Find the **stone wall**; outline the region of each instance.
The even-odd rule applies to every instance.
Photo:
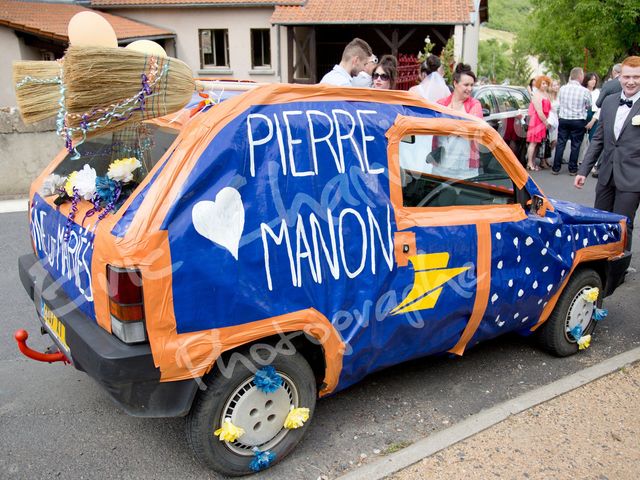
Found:
[[[25,125],[22,121],[16,108],[0,108],[0,199],[27,197],[31,183],[51,161],[54,157],[63,147],[65,143],[55,134],[55,117],[33,125]]]

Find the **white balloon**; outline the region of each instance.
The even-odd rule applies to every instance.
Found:
[[[68,27],[68,34],[70,46],[100,46],[104,47],[117,48],[118,44],[117,37],[110,23],[103,16],[91,11],[82,11],[73,16],[69,22]]]
[[[167,57],[167,54],[163,47],[157,43],[152,41],[142,39],[144,40],[137,40],[127,45],[125,48],[150,55],[160,56],[163,57]]]

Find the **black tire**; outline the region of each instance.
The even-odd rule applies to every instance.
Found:
[[[569,316],[570,310],[575,301],[579,300],[582,292],[587,288],[598,287],[602,292],[602,282],[600,276],[593,269],[581,269],[574,272],[549,318],[539,330],[538,338],[542,347],[551,353],[559,357],[564,357],[574,354],[578,351],[578,344],[567,331],[570,320]],[[595,327],[596,321],[592,318],[580,322],[583,326],[583,335],[591,334]],[[587,315],[582,315],[578,319],[586,319]]]
[[[292,451],[302,438],[313,416],[317,394],[316,383],[313,372],[306,360],[300,353],[291,351],[276,354],[271,364],[283,378],[285,383],[278,394],[281,401],[284,390],[288,400],[296,407],[307,407],[310,411],[309,420],[300,428],[288,430],[282,428],[268,441],[253,445],[241,443],[246,434],[232,444],[221,441],[213,433],[220,425],[223,418],[223,409],[228,413],[232,409],[241,410],[238,395],[245,395],[245,399],[261,401],[253,384],[246,383],[254,377],[255,371],[265,365],[256,362],[251,354],[256,352],[246,348],[233,353],[230,361],[225,362],[227,370],[233,362],[233,355],[237,358],[239,353],[245,360],[236,362],[230,374],[223,375],[217,367],[203,379],[207,388],[198,392],[191,410],[186,419],[186,432],[188,441],[196,457],[209,468],[229,476],[239,476],[254,473],[249,466],[254,457],[251,446],[257,446],[261,450],[267,449],[276,455],[273,464],[281,460]],[[263,408],[259,405],[259,413],[251,420],[253,427],[262,426],[259,422],[278,414],[273,424],[267,425],[267,429],[273,429],[284,421],[282,408],[275,412],[266,412],[266,402]],[[241,425],[247,432],[252,428],[250,424]],[[232,396],[237,400],[225,409]],[[257,410],[253,404],[251,411]]]

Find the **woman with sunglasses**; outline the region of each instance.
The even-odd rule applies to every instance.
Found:
[[[372,75],[373,81],[373,88],[382,89],[395,89],[397,74],[397,61],[395,57],[391,55],[384,55],[374,70]]]

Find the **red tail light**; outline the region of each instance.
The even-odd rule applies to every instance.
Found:
[[[112,333],[125,343],[138,343],[147,341],[147,337],[144,322],[144,310],[142,284],[142,278],[139,270],[118,267],[107,265],[107,279]]]

